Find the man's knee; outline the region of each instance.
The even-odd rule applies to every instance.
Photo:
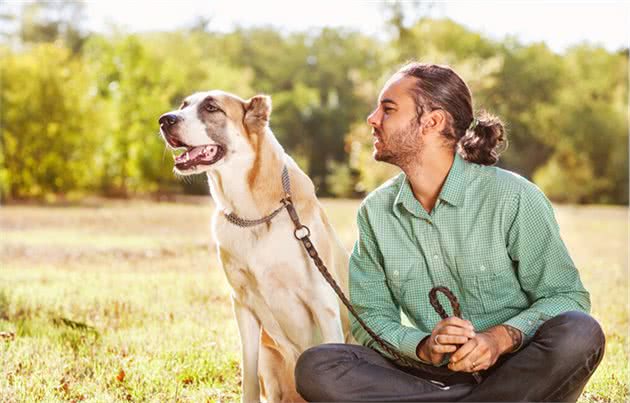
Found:
[[[296,389],[306,400],[313,401],[321,400],[321,394],[330,388],[332,382],[335,375],[333,371],[328,370],[337,363],[347,354],[344,348],[345,344],[323,344],[308,349],[301,354],[296,364],[295,371]]]
[[[599,323],[590,315],[580,311],[569,311],[550,319],[555,325],[552,330],[553,334],[552,340],[553,344],[552,353],[556,361],[567,363],[578,361],[582,362],[592,357],[595,353],[599,353],[599,356],[603,355],[605,344],[605,335]]]

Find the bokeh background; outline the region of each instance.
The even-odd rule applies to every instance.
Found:
[[[565,33],[577,43],[554,42],[555,51],[543,39],[525,43],[505,30],[502,38],[483,34],[443,15],[447,10],[457,10],[463,4],[415,2],[385,3],[349,2],[342,11],[357,10],[357,15],[334,13],[334,4],[324,3],[324,11],[275,1],[261,7],[239,2],[230,11],[235,22],[261,9],[272,14],[266,25],[236,25],[228,29],[220,5],[185,2],[137,3],[131,27],[104,24],[94,12],[126,14],[125,2],[87,3],[60,0],[5,4],[2,10],[3,37],[0,46],[2,89],[0,185],[3,200],[78,198],[85,195],[122,196],[207,192],[202,177],[187,183],[171,174],[172,160],[164,157],[164,142],[158,137],[157,116],[178,106],[184,97],[197,90],[221,88],[246,98],[260,92],[272,95],[274,106],[271,123],[274,133],[315,182],[320,196],[360,197],[391,175],[392,170],[371,161],[371,140],[365,120],[386,77],[408,59],[452,65],[472,87],[476,109],[484,108],[499,115],[508,124],[510,147],[499,164],[535,181],[554,202],[628,204],[628,31],[622,3],[562,3],[548,10],[540,3],[504,5],[480,3],[473,9],[477,19],[496,20],[526,12],[527,24],[534,31],[546,30],[550,40]],[[588,38],[605,29],[617,30],[617,41],[591,43]],[[299,29],[291,16],[312,13],[313,22],[324,26]],[[326,26],[328,10],[335,21],[349,21],[349,26]],[[571,21],[573,12],[590,18]]]
[[[172,158],[158,134],[157,118],[194,91],[219,88],[247,98],[261,92],[273,99],[272,130],[288,152],[312,178],[331,222],[349,251],[356,238],[355,216],[361,197],[397,172],[393,167],[372,161],[370,130],[365,121],[386,78],[409,59],[451,65],[471,86],[476,110],[487,109],[506,121],[510,145],[498,164],[536,182],[553,202],[561,233],[593,302],[592,315],[601,323],[607,338],[605,357],[579,402],[626,402],[629,396],[628,363],[628,70],[630,23],[628,2],[540,2],[196,1],[4,1],[0,1],[0,402],[49,401],[235,401],[240,398],[239,339],[230,306],[229,289],[219,265],[209,227],[213,206],[204,176],[181,178],[172,173]]]

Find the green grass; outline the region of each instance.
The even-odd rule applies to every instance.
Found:
[[[229,289],[217,261],[209,230],[212,203],[206,201],[199,204],[191,203],[107,202],[89,207],[53,208],[16,206],[0,207],[0,331],[15,334],[0,339],[0,401],[147,401],[164,402],[234,401],[239,399],[240,389],[238,333],[229,302]],[[627,208],[556,206],[557,214],[564,238],[592,297],[593,315],[603,325],[607,338],[607,350],[603,361],[584,391],[579,402],[616,402],[628,399],[628,337]],[[358,202],[345,200],[323,200],[330,218],[348,250],[356,237],[354,219]]]

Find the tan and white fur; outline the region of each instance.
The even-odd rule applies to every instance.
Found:
[[[270,223],[246,228],[239,227],[227,221],[222,211],[230,211],[243,218],[252,219],[263,217],[278,208],[284,195],[281,179],[283,164],[287,166],[290,178],[292,199],[302,222],[310,228],[311,238],[323,261],[346,294],[348,279],[348,255],[337,236],[316,196],[312,181],[284,151],[269,127],[272,100],[267,96],[256,96],[247,100],[219,90],[190,95],[179,110],[170,112],[169,126],[161,125],[162,134],[171,146],[191,149],[196,146],[218,145],[224,153],[220,160],[176,170],[180,174],[206,172],[211,192],[217,207],[212,220],[212,229],[221,263],[232,290],[231,297],[241,339],[242,351],[242,402],[256,402],[265,397],[270,402],[303,401],[295,389],[294,368],[299,355],[308,348],[323,343],[354,342],[350,333],[347,311],[313,264],[301,243],[294,238],[294,225],[286,211],[282,211]]]

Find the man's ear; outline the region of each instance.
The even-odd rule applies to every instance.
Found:
[[[441,133],[448,121],[446,115],[444,111],[440,109],[435,109],[427,114],[424,118],[424,122],[423,126],[427,129]]]
[[[245,108],[244,123],[248,131],[253,132],[258,132],[268,125],[271,111],[271,98],[266,95],[257,95],[246,101]]]

